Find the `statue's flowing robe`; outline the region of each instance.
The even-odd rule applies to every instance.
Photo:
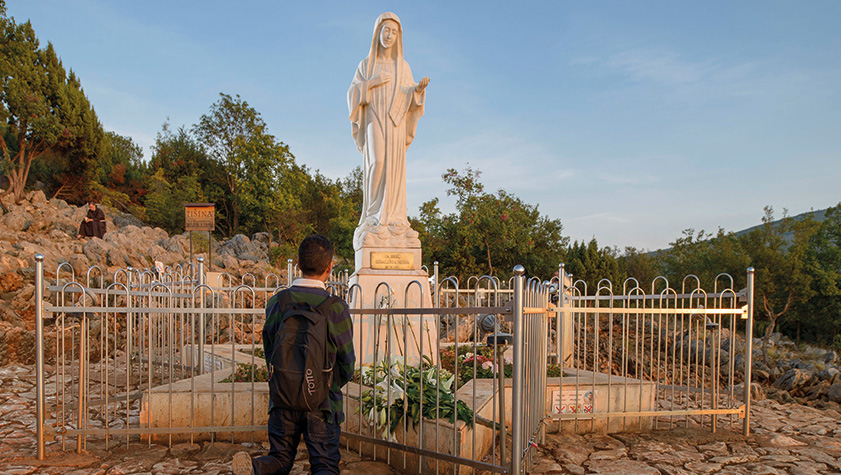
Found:
[[[403,60],[401,53],[396,60],[378,61],[369,70],[369,62],[373,60],[371,55],[360,62],[348,93],[348,101],[353,136],[358,149],[363,156],[363,206],[359,225],[375,226],[380,225],[408,224],[406,201],[406,150],[413,140],[419,119],[424,113],[425,90],[419,93],[414,90],[416,86],[408,63]],[[368,81],[382,71],[392,74],[392,80],[369,90]]]
[[[86,217],[93,220],[89,222],[83,221],[81,222],[78,234],[85,237],[94,237],[102,238],[106,231],[106,225],[104,212],[99,208],[97,207],[93,210],[88,209]]]

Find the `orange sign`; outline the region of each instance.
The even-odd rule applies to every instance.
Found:
[[[215,228],[215,205],[212,203],[185,203],[185,231],[213,231]]]

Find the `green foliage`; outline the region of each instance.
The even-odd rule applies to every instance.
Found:
[[[360,167],[356,167],[349,176],[342,180],[331,180],[317,171],[313,175],[304,170],[306,181],[301,196],[302,216],[304,221],[310,226],[306,233],[315,232],[323,234],[329,238],[333,244],[336,254],[347,259],[352,259],[354,254],[352,239],[361,214],[362,198],[362,173]]]
[[[411,421],[413,429],[417,427],[422,418],[430,420],[441,418],[453,423],[458,419],[472,425],[473,411],[462,401],[455,399],[454,376],[447,371],[433,366],[427,357],[421,366],[405,366],[398,362],[390,365],[384,361],[362,369],[362,384],[372,387],[361,394],[361,403],[358,409],[369,422],[375,424],[376,428],[383,431],[381,436],[393,441],[395,429],[400,426],[405,412],[407,416],[406,424]]]
[[[804,306],[804,316],[808,316],[808,329],[812,338],[819,337],[830,339],[837,346],[841,345],[841,276],[841,204],[827,210],[825,219],[809,239],[805,255],[805,271],[811,278],[807,301]]]
[[[498,369],[497,364],[494,360],[493,347],[488,346],[459,345],[457,356],[455,347],[445,348],[441,350],[439,357],[441,367],[454,374],[458,374],[459,388],[469,381],[475,378],[482,379],[489,379],[493,378]],[[513,365],[510,359],[504,363],[505,377],[513,377]]]
[[[294,158],[287,146],[270,135],[260,114],[238,95],[234,97],[220,92],[220,98],[192,129],[199,142],[204,146],[209,158],[217,164],[215,181],[224,184],[224,194],[217,203],[223,212],[219,215],[225,232],[230,235],[240,232],[252,232],[271,229],[277,224],[277,212],[299,208],[295,185],[302,181],[294,165]]]
[[[807,298],[812,278],[806,268],[804,259],[810,237],[815,231],[815,222],[811,219],[796,221],[789,217],[785,211],[781,222],[774,224],[773,209],[767,206],[763,219],[763,225],[749,233],[741,239],[742,251],[750,257],[750,263],[756,270],[756,284],[754,308],[768,317],[769,325],[765,331],[766,339],[774,332],[779,319],[784,316],[788,319],[795,319],[799,316],[793,310]],[[794,236],[789,244],[783,236],[790,231]]]
[[[162,169],[158,169],[148,181],[149,191],[145,201],[147,217],[149,224],[161,227],[172,234],[183,232],[185,219],[184,203],[203,201],[203,195],[197,177],[188,175],[176,179],[175,183],[168,182]]]
[[[238,363],[233,375],[220,381],[221,383],[242,382],[268,382],[270,375],[266,365],[262,364]]]
[[[702,288],[709,289],[730,287],[729,279],[714,280],[718,274],[725,272],[734,277],[733,289],[738,291],[746,285],[745,269],[750,266],[755,268],[756,333],[768,336],[779,329],[793,336],[803,333],[807,338],[831,344],[841,325],[841,250],[841,222],[839,206],[827,210],[826,218],[820,225],[809,215],[799,220],[789,217],[785,211],[781,220],[774,220],[774,209],[765,207],[761,225],[747,233],[738,235],[720,230],[715,237],[703,232],[685,231],[683,236],[674,242],[671,249],[658,253],[660,271],[667,276],[673,288],[682,289],[682,276],[689,274],[698,275]],[[687,290],[695,287],[695,280],[686,280]]]
[[[89,187],[99,199],[99,201],[107,206],[127,211],[137,212],[141,204],[142,197],[146,194],[145,183],[147,165],[143,160],[142,148],[129,137],[121,136],[113,132],[105,132],[104,151],[97,160]]]
[[[457,213],[441,216],[437,198],[422,204],[419,217],[412,220],[413,227],[419,232],[425,260],[428,265],[437,259],[445,275],[467,276],[487,274],[507,278],[516,264],[524,265],[530,274],[551,276],[562,260],[563,249],[568,240],[561,235],[562,227],[561,222],[541,215],[537,207],[523,202],[515,196],[503,190],[492,193],[485,193],[483,184],[479,181],[480,172],[469,167],[460,173],[451,168],[441,178],[451,186],[447,193],[457,197]]]
[[[620,273],[623,277],[634,277],[644,291],[651,292],[650,285],[660,273],[659,262],[651,253],[632,247],[625,247],[624,253],[618,258]]]
[[[54,194],[80,201],[82,196],[89,195],[94,187],[97,168],[97,158],[103,153],[105,136],[97,117],[82,88],[81,83],[72,70],[67,74],[51,43],[42,49],[30,22],[19,24],[13,18],[7,17],[3,6],[0,19],[0,121],[3,125],[0,136],[0,168],[10,182],[9,192],[14,194],[16,200],[21,200],[32,170],[45,172],[34,176],[55,190]]]
[[[587,283],[588,294],[594,294],[598,288],[598,283],[603,279],[609,279],[613,286],[621,285],[626,275],[620,272],[619,263],[616,250],[608,247],[600,248],[595,237],[586,245],[582,242],[575,241],[566,254],[566,272],[573,275],[573,281],[582,280]],[[621,293],[621,288],[613,287],[614,293]]]
[[[297,257],[298,246],[290,242],[283,242],[276,246],[271,247],[269,251],[269,259],[271,264],[279,268],[285,268],[285,265],[288,259],[296,259]]]
[[[671,286],[681,292],[684,285],[683,278],[689,275],[694,275],[699,278],[701,287],[705,289],[713,289],[715,285],[715,278],[721,273],[727,273],[734,277],[737,290],[745,285],[745,270],[750,264],[750,255],[746,254],[743,245],[745,239],[720,229],[715,237],[702,230],[696,233],[692,228],[684,231],[682,236],[671,244],[671,249],[661,254],[662,274],[667,277]],[[688,292],[697,287],[697,281],[687,279],[686,284]]]

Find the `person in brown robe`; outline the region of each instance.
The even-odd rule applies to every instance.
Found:
[[[77,238],[88,237],[97,237],[102,238],[106,231],[106,225],[104,212],[97,207],[95,203],[91,201],[88,204],[89,209],[85,218],[80,224],[78,235]]]

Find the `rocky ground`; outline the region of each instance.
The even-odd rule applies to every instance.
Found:
[[[737,433],[720,429],[715,435],[706,429],[678,427],[639,434],[625,433],[605,435],[548,434],[545,443],[536,449],[532,474],[662,474],[671,475],[701,473],[744,474],[796,474],[801,475],[841,473],[841,414],[831,409],[820,409],[792,403],[782,404],[772,400],[754,402],[751,413],[753,434],[746,438]],[[103,441],[88,441],[86,454],[77,455],[72,449],[64,452],[56,441],[47,446],[48,459],[42,462],[35,459],[34,368],[26,365],[10,365],[0,369],[0,473],[21,475],[36,474],[102,474],[106,475],[155,473],[178,474],[198,473],[213,474],[229,473],[230,461],[234,453],[243,449],[257,454],[265,450],[263,446],[235,445],[223,442],[175,445],[171,448],[135,443],[128,449],[118,444],[107,450]],[[383,463],[363,460],[354,453],[343,450],[343,474],[362,473],[372,475],[397,473]],[[303,444],[293,474],[307,473],[308,465]]]

